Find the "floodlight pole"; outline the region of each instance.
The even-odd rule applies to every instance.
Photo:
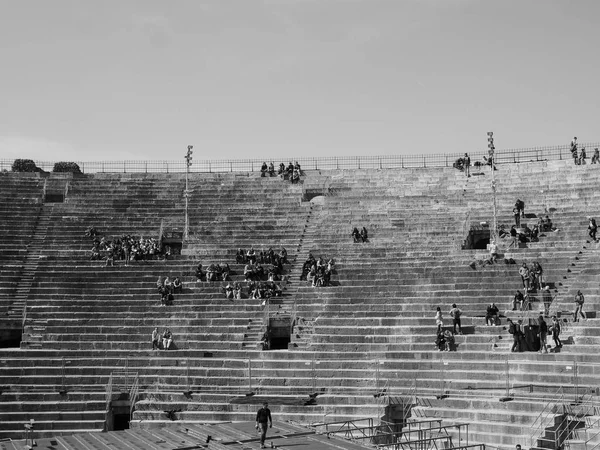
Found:
[[[188,211],[189,203],[189,195],[190,195],[188,183],[189,174],[189,170],[192,163],[192,153],[193,145],[188,145],[187,149],[187,153],[185,158],[186,160],[185,188],[184,194],[185,200],[185,213],[184,236],[184,240],[187,241],[189,237],[189,215]]]
[[[497,242],[498,238],[497,206],[497,198],[495,174],[495,150],[493,136],[493,132],[488,132],[488,154],[491,161],[491,171],[492,177],[491,186],[492,190],[493,210],[493,221],[492,228],[490,234],[490,241],[494,241]]]

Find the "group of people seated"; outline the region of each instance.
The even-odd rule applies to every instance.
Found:
[[[242,297],[242,288],[239,282],[235,282],[234,284],[228,283],[223,289],[225,293],[227,299],[241,299]]]
[[[163,278],[162,276],[159,276],[156,284],[157,286],[157,290],[161,298],[161,306],[171,305],[174,300],[174,293],[182,293],[183,286],[182,282],[179,277],[174,277],[172,280],[168,277]]]
[[[454,333],[450,330],[444,330],[440,327],[438,327],[437,332],[435,343],[436,347],[437,347],[438,351],[444,351],[448,352],[456,350]]]
[[[264,300],[263,305],[269,299],[273,297],[281,297],[283,294],[283,289],[280,283],[270,280],[268,281],[250,281],[246,283],[246,289],[248,297],[252,299],[259,299]],[[230,282],[223,288],[226,298],[231,300],[238,299],[242,299],[243,293],[243,286],[238,282],[232,283]]]
[[[284,272],[283,266],[280,261],[279,264],[270,264],[267,268],[259,263],[254,264],[249,262],[244,266],[244,276],[246,282],[255,281],[260,281],[266,279],[271,282],[281,280]]]
[[[289,180],[293,183],[298,183],[301,173],[301,166],[296,160],[295,163],[290,162],[287,167],[284,163],[280,163],[277,173],[281,178],[285,178],[287,176]],[[266,177],[267,174],[271,177],[275,175],[275,167],[272,160],[268,166],[264,161],[261,167],[261,177]]]
[[[223,266],[219,263],[216,264],[212,263],[207,267],[205,273],[203,270],[203,266],[201,262],[196,266],[195,275],[198,281],[202,281],[203,277],[207,282],[214,281],[228,281],[230,277],[231,270],[228,264],[226,262]]]
[[[287,259],[287,251],[283,246],[278,253],[274,251],[272,247],[267,250],[262,249],[258,252],[252,247],[247,251],[239,247],[236,253],[236,263],[241,264],[245,264],[249,262],[253,264],[257,263],[265,264],[282,265],[286,263],[289,263]]]
[[[86,231],[86,235],[93,238],[93,244],[90,260],[106,260],[106,265],[113,265],[115,260],[124,260],[126,266],[132,260],[136,261],[145,260],[151,260],[167,256],[167,252],[163,251],[163,247],[160,241],[154,238],[145,239],[142,237],[137,238],[130,235],[125,235],[114,240],[107,239],[104,235],[100,239],[97,230],[93,227],[89,227]]]
[[[153,350],[160,350],[160,345],[162,340],[162,348],[165,350],[169,350],[173,342],[173,335],[170,329],[166,328],[165,329],[162,334],[159,332],[157,326],[152,333],[152,342]]]
[[[356,226],[353,229],[351,235],[352,236],[355,243],[362,242],[367,242],[368,238],[368,234],[367,229],[363,226],[361,230],[360,229],[360,233]]]
[[[313,287],[324,286],[329,286],[331,282],[331,275],[333,271],[335,263],[334,259],[330,258],[326,263],[322,256],[317,260],[310,252],[308,258],[304,263],[300,280],[307,280]]]

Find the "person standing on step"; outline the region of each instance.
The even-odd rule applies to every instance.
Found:
[[[157,327],[156,326],[152,333],[152,350],[159,350],[159,341],[160,335]]]
[[[265,443],[267,432],[267,426],[272,427],[272,421],[271,412],[268,406],[268,402],[264,402],[262,408],[257,411],[256,418],[256,428],[261,434],[261,448],[266,448]]]
[[[552,302],[552,295],[550,292],[550,288],[549,286],[545,286],[542,293],[542,299],[544,306],[544,314],[545,316],[549,316],[550,312],[550,306]]]
[[[580,153],[578,164],[581,165],[585,165],[586,163],[586,154],[585,147],[582,147]]]
[[[438,334],[440,331],[443,327],[443,319],[442,315],[441,308],[438,306],[436,310],[435,318],[435,322],[437,327]]]
[[[520,228],[520,214],[519,209],[515,206],[513,209],[513,213],[515,221],[515,226],[518,228]]]
[[[465,153],[463,160],[463,166],[465,173],[467,177],[470,177],[470,170],[471,162],[468,153]]]
[[[454,334],[458,334],[462,335],[461,318],[462,312],[457,306],[454,302],[452,305],[452,309],[450,310],[449,314],[452,319],[453,323],[453,328]],[[457,325],[458,327],[458,332],[457,329]]]
[[[523,287],[525,291],[525,292],[529,292],[530,288],[530,272],[528,267],[526,263],[524,262],[519,270],[519,275],[521,276]]]
[[[595,219],[592,217],[588,217],[589,224],[588,227],[588,232],[589,236],[594,242],[596,241],[597,225]]]
[[[363,243],[368,241],[368,234],[367,229],[363,226],[360,232],[360,235]]]
[[[541,314],[538,319],[539,330],[538,334],[539,338],[540,348],[539,353],[548,353],[548,351],[546,345],[546,340],[548,329],[547,324],[544,319],[544,318]]]
[[[498,247],[494,240],[492,240],[489,245],[490,259],[491,262],[494,263],[497,261],[498,257]]]
[[[578,162],[577,149],[577,137],[574,137],[570,145],[570,151],[571,151],[575,166]]]
[[[561,330],[560,323],[555,315],[554,317],[553,315],[552,320],[551,331],[553,340],[555,344],[555,348],[562,348],[562,343],[559,337]]]
[[[579,319],[579,315],[585,319],[587,319],[585,312],[583,311],[583,307],[585,299],[583,294],[582,294],[580,290],[578,290],[574,300],[575,304],[575,308],[573,321],[578,323]]]

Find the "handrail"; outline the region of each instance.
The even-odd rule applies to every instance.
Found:
[[[449,153],[445,154],[413,155],[350,156],[330,157],[291,157],[279,158],[280,161],[298,161],[305,170],[376,169],[452,167],[456,160],[462,157],[464,153]],[[186,161],[182,156],[180,161],[151,160],[97,161],[75,161],[83,173],[185,173],[188,169]],[[560,145],[515,149],[495,150],[495,165],[535,161],[556,160],[571,160],[570,145]],[[264,159],[240,159],[238,160],[207,160],[197,161],[189,168],[191,172],[259,172]],[[471,161],[485,165],[484,158],[489,154],[485,151],[470,151]],[[53,171],[54,162],[36,160],[35,164],[43,170]],[[0,170],[12,170],[13,159],[0,159]],[[600,146],[598,143],[580,143],[579,147],[594,148]]]
[[[129,397],[130,399],[130,420],[134,419],[133,418],[133,414],[138,395],[139,395],[139,378],[136,376],[131,388]]]
[[[106,399],[106,412],[110,412],[110,405],[112,397],[113,387],[113,376],[112,372],[109,376],[109,379],[107,384],[105,401]]]
[[[564,393],[562,385],[556,392],[558,399],[552,399],[546,403],[532,424],[530,428],[534,431],[531,434],[531,440],[530,442],[532,447],[536,446],[537,441],[542,434],[547,425],[548,421],[548,417],[553,413],[553,408],[558,404],[564,402]]]

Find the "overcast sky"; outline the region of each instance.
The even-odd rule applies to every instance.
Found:
[[[487,131],[494,131],[497,149],[566,144],[576,134],[581,142],[600,140],[599,35],[600,1],[594,0],[189,0],[155,1],[99,0],[0,0],[0,158],[28,158],[45,161],[72,160],[183,159],[188,144],[194,144],[196,159],[261,158],[442,153],[485,150]]]

